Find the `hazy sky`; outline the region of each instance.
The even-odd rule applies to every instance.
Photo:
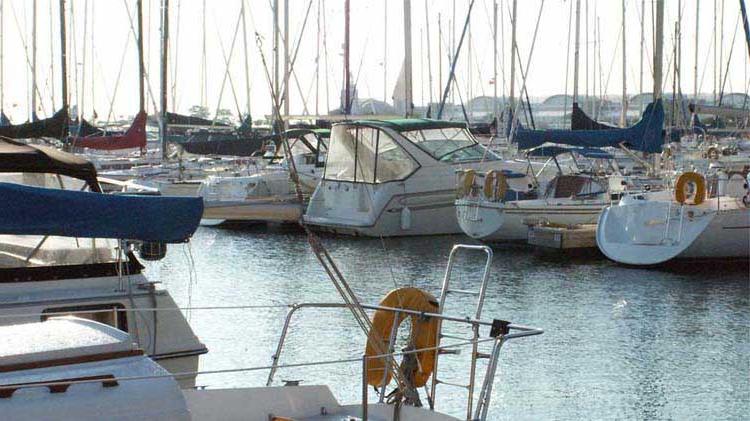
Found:
[[[71,105],[81,104],[87,117],[95,110],[100,118],[130,116],[138,110],[137,53],[130,22],[135,26],[135,0],[68,0],[68,48],[71,64],[69,81]],[[297,45],[308,4],[312,4],[294,68],[296,77],[290,84],[290,113],[314,112],[338,107],[343,77],[344,0],[289,0],[290,45]],[[390,98],[403,61],[404,41],[403,0],[351,0],[351,67],[361,97]],[[207,60],[206,104],[213,114],[221,97],[220,108],[247,111],[242,24],[229,57],[242,0],[207,0],[205,17]],[[447,79],[455,2],[456,38],[460,35],[470,0],[412,0],[412,19],[414,100],[417,105],[430,101],[429,69],[432,69],[432,97],[436,102],[439,96],[439,58],[442,54],[442,84]],[[618,0],[581,0],[580,93],[591,92],[595,77],[601,80],[602,90],[609,96],[622,95],[622,2]],[[530,96],[537,97],[572,91],[574,16],[569,16],[576,0],[545,0],[527,83]],[[176,93],[168,108],[183,112],[201,102],[202,80],[203,0],[170,0],[171,66],[170,77]],[[3,0],[4,67],[3,107],[16,123],[25,120],[30,113],[32,8],[34,0]],[[476,0],[470,29],[456,70],[461,97],[493,95],[493,57],[492,16],[493,0]],[[37,0],[37,77],[40,96],[37,114],[47,117],[60,103],[60,61],[58,0]],[[271,111],[270,93],[255,33],[259,33],[263,54],[270,70],[272,53],[272,0],[245,0],[247,11],[247,47],[250,70],[250,105],[255,119]],[[726,69],[733,38],[736,34],[725,91],[746,91],[749,81],[748,56],[737,0],[717,0],[720,26],[722,3],[724,24],[722,68]],[[714,90],[714,0],[700,0],[698,60],[699,91],[709,93]],[[159,89],[159,0],[144,0],[148,81],[148,109],[152,113]],[[630,94],[639,91],[641,0],[626,0],[627,86]],[[682,92],[692,95],[695,57],[696,0],[682,0]],[[497,0],[500,13],[498,95],[508,92],[511,0]],[[518,0],[518,44],[524,67],[527,61],[541,0]],[[665,0],[665,91],[671,91],[674,32],[679,0]],[[652,0],[646,0],[644,91],[652,91]],[[595,22],[600,25],[594,76]],[[429,20],[430,67],[428,63],[426,16]],[[442,52],[438,50],[439,16],[442,29]],[[319,53],[318,95],[316,97],[316,57]],[[230,60],[228,74],[221,48]]]

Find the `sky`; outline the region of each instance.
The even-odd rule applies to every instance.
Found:
[[[169,111],[186,112],[194,105],[205,105],[212,115],[221,107],[235,113],[250,111],[255,119],[271,113],[272,102],[267,74],[271,74],[273,26],[271,0],[245,0],[246,51],[240,12],[243,0],[207,0],[193,0],[170,0],[170,50]],[[76,105],[88,119],[95,112],[101,122],[134,116],[138,107],[138,62],[134,35],[136,0],[67,0],[70,105]],[[746,92],[750,83],[749,61],[737,0],[665,0],[664,91],[672,92],[672,68],[678,7],[682,5],[681,92],[693,95],[695,70],[696,15],[700,16],[698,34],[698,91],[711,94],[715,84],[714,52],[726,77],[725,92]],[[31,110],[32,8],[37,7],[37,115],[49,116],[61,103],[59,0],[2,0],[3,62],[2,107],[15,123],[27,120]],[[290,114],[319,113],[338,107],[343,78],[344,0],[288,0],[290,57],[297,51],[290,87]],[[575,0],[518,0],[517,48],[525,71],[528,63],[527,88],[530,96],[536,98],[573,91]],[[351,0],[350,63],[360,98],[390,99],[404,59],[404,0]],[[470,0],[411,0],[413,83],[414,102],[419,105],[438,100],[446,82],[454,37],[460,37]],[[468,98],[483,95],[508,95],[510,74],[510,0],[497,0],[499,17],[497,46],[498,84],[494,84],[493,0],[475,0],[468,32],[456,68],[457,89],[453,97]],[[581,14],[579,94],[592,93],[596,79],[597,92],[615,98],[623,94],[622,0],[581,0]],[[641,10],[642,0],[625,0],[626,84],[629,96],[641,90],[641,16],[645,17],[643,91],[652,92],[653,0],[645,0],[646,13]],[[144,0],[144,14],[148,112],[154,112],[159,101],[160,0]],[[718,8],[717,26],[724,22],[723,34],[714,32],[714,3]],[[204,37],[206,46],[206,72],[202,71]],[[244,60],[250,67],[247,86]],[[284,0],[280,1],[282,26]],[[517,71],[517,89],[522,78]],[[540,26],[534,42],[535,25]]]

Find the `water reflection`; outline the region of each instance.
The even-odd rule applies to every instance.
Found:
[[[496,247],[483,315],[543,327],[545,335],[508,344],[503,352],[491,408],[492,419],[582,419],[637,418],[643,419],[742,418],[750,411],[750,293],[747,264],[706,263],[645,269],[619,266],[594,254],[556,256],[516,246]],[[297,302],[341,302],[313,254],[299,229],[252,227],[240,229],[199,229],[190,246],[173,248],[164,261],[148,264],[147,276],[164,283],[181,306],[285,304]],[[377,239],[322,237],[327,247],[362,302],[375,303],[396,286],[414,285],[438,295],[451,245],[468,240],[460,235],[416,238]],[[287,309],[277,307],[251,310],[192,311],[190,322],[211,351],[202,359],[202,370],[269,365]],[[296,316],[281,360],[288,363],[361,356],[365,340],[347,309],[304,309]],[[328,383],[340,400],[351,402],[359,400],[359,363],[331,366],[281,370],[275,379],[302,379],[304,384]],[[213,387],[265,385],[267,371],[200,377],[198,383]],[[483,258],[479,254],[460,257],[454,287],[473,289],[482,274]],[[462,417],[466,394],[442,386],[439,390],[440,409]],[[457,315],[473,314],[473,297],[453,296],[445,311]],[[443,357],[440,367],[465,375],[466,351],[460,357]],[[195,260],[195,282],[189,284],[188,255]],[[446,326],[453,332],[462,332],[459,326]]]

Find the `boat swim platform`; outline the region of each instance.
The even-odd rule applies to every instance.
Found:
[[[596,237],[597,224],[581,224],[577,225],[562,226],[558,225],[533,225],[529,227],[528,236],[527,240],[528,244],[539,247],[563,250],[586,249],[597,248]]]

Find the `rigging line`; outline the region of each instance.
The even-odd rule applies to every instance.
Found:
[[[541,0],[540,6],[531,46],[528,57],[526,68],[528,69],[530,65],[536,43],[540,23],[544,6],[544,0]],[[519,101],[512,115],[510,135],[509,134],[508,144],[512,144],[513,139],[517,128],[518,120],[518,111],[521,106],[523,101]],[[523,66],[518,66],[521,70],[522,80],[522,92],[524,89],[525,91],[528,73],[523,73]],[[515,46],[516,53],[520,55],[518,51],[518,45]]]
[[[281,87],[281,92],[286,92],[289,81],[291,75],[294,71],[294,65],[295,65],[299,50],[306,27],[308,20],[309,14],[314,0],[310,0],[308,5],[300,32],[299,37],[293,50],[294,50],[291,61],[287,51],[285,51],[285,60],[290,61],[289,66],[289,71],[284,76]],[[280,101],[280,105],[283,106],[286,99],[282,97]],[[282,43],[286,42],[282,35]]]
[[[299,224],[305,231],[311,248],[343,300],[348,305],[355,320],[365,335],[369,335],[372,325],[368,315],[346,281],[328,252],[317,237],[304,222],[301,213]],[[259,50],[266,78],[273,102],[274,119],[283,123],[279,99],[275,92],[265,56],[262,49],[262,37],[256,31],[256,44]],[[281,137],[283,149],[289,164],[290,178],[294,183],[295,191],[302,208],[303,205],[303,195],[298,175],[286,135],[282,132]],[[401,390],[407,391],[407,382],[396,361],[394,359],[389,367]],[[376,340],[374,344],[377,352],[383,353],[383,344]]]
[[[229,77],[230,69],[227,64],[225,70],[220,89],[215,112],[212,120],[211,127],[214,127],[217,121],[218,115],[220,109],[224,91],[226,84],[227,78]],[[231,60],[233,53],[241,22],[241,14],[238,14],[237,22],[235,26],[235,30],[230,47],[229,54],[229,60]],[[216,18],[215,14],[214,16],[215,20]]]
[[[107,116],[106,125],[109,125],[113,117],[113,112],[114,102],[116,98],[120,82],[126,56],[127,51],[130,41],[130,37],[126,37],[125,46],[122,53],[119,70],[115,82],[115,86],[112,95]]]
[[[19,21],[15,9],[14,2],[10,2],[11,7],[11,11],[13,15],[16,26],[24,49],[25,57],[28,69],[32,69],[32,65],[29,57],[28,46],[25,38],[21,29]],[[41,106],[42,112],[46,115],[43,102],[39,104]],[[37,86],[35,90],[38,97],[41,98],[41,95],[39,91]]]
[[[178,70],[179,56],[179,40],[181,8],[181,0],[177,0],[176,26],[176,30],[174,38],[173,60],[169,61],[173,64],[173,71],[171,81],[171,90],[172,98],[171,105],[174,113],[177,109],[177,104],[176,100],[177,96],[177,90],[176,92]]]
[[[568,28],[567,47],[566,54],[565,77],[564,97],[565,99],[563,113],[562,112],[563,127],[566,127],[566,119],[568,92],[568,85],[570,65],[570,52],[572,33],[571,27],[573,12],[573,1],[571,1],[569,11]],[[574,97],[574,101],[576,100]]]
[[[604,90],[600,93],[601,97],[599,107],[602,108],[604,107],[608,89],[608,85],[610,81],[615,62],[619,49],[621,37],[623,36],[622,26],[621,25],[618,34],[618,36],[615,42],[615,46],[607,75],[606,81],[604,85]]]
[[[241,107],[239,103],[231,72],[228,72],[227,74],[230,86],[230,89],[237,109],[238,117],[242,120],[242,114]],[[227,70],[230,68],[230,64],[231,57],[227,57],[223,42],[220,35],[218,36],[218,40],[223,59]],[[218,25],[216,28],[218,34],[219,30]]]
[[[153,92],[151,86],[148,70],[147,71],[148,66],[144,66],[144,72],[143,77],[145,78],[148,95],[151,100],[154,111],[158,109]],[[126,9],[127,15],[129,19],[130,28],[133,38],[137,43],[138,36],[134,26],[133,17],[131,13],[128,5],[127,0],[123,0],[123,3]],[[144,38],[147,42],[147,49],[150,44],[149,37],[144,34]],[[144,25],[144,31],[148,31],[150,25]],[[146,17],[150,16],[148,13]]]
[[[724,73],[724,79],[722,82],[719,99],[719,106],[721,106],[724,95],[726,85],[732,56],[740,21],[741,14],[738,14],[734,34],[730,45],[730,49],[728,54],[726,70]]]

